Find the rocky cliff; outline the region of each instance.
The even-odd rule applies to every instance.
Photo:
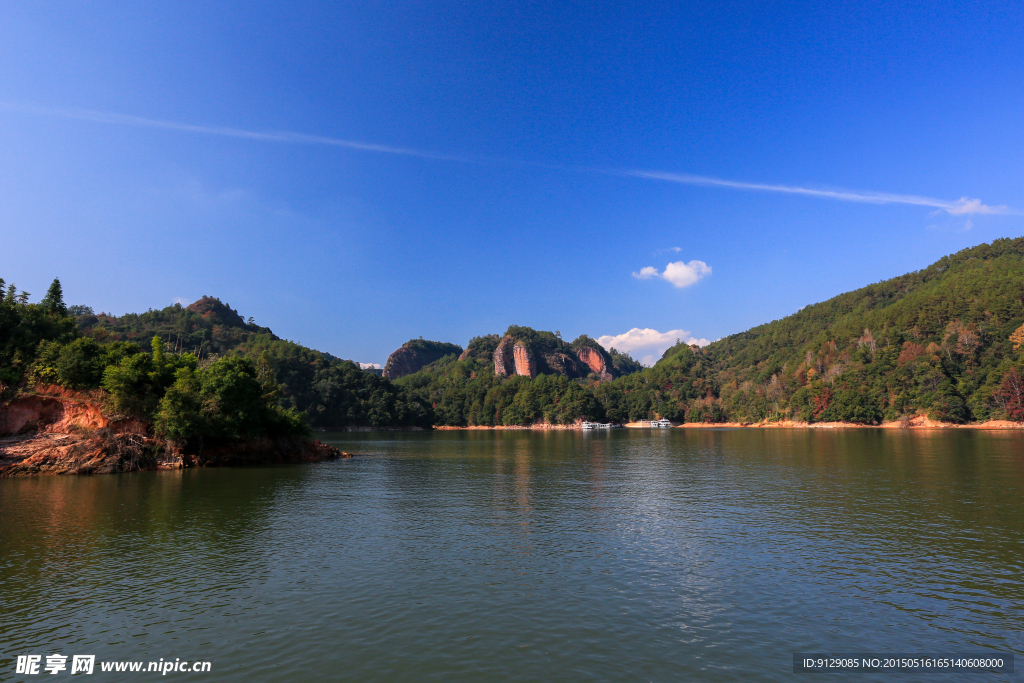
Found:
[[[536,377],[537,373],[537,365],[535,356],[530,348],[524,342],[520,341],[514,345],[513,350],[515,373],[520,376],[526,376],[532,378]]]
[[[558,336],[551,333],[537,332],[529,328],[511,327],[508,333],[500,339],[493,352],[494,373],[500,376],[527,376],[532,378],[540,374],[560,374],[570,378],[579,378],[594,374],[601,381],[610,381],[616,374],[610,356],[591,338],[582,336],[570,345],[563,342]]]
[[[578,349],[576,354],[581,363],[585,365],[590,371],[598,376],[603,381],[608,381],[612,379],[612,375],[610,366],[603,354],[591,347],[587,346],[583,346]]]
[[[515,341],[511,336],[507,335],[500,340],[493,353],[494,371],[495,375],[502,376],[510,376],[515,374],[515,370],[513,350]]]
[[[406,343],[390,355],[383,371],[383,376],[392,380],[416,373],[424,367],[448,355],[458,356],[463,353],[462,347],[449,343],[415,339]]]

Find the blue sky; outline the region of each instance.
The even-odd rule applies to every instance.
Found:
[[[503,331],[510,324],[617,338],[641,358],[678,336],[712,340],[794,312],[803,305],[918,268],[958,249],[1024,232],[1024,3],[525,3],[158,3],[5,2],[0,43],[0,276],[39,297],[57,275],[69,301],[120,314],[215,295],[285,337],[350,359],[379,363],[411,336],[465,343],[473,335]]]

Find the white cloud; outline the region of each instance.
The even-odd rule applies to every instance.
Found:
[[[358,364],[361,369],[380,369],[382,368],[381,364],[377,363],[365,363],[359,362]]]
[[[713,269],[703,261],[693,260],[687,263],[681,261],[668,263],[664,271],[660,273],[657,268],[650,266],[642,268],[639,272],[633,272],[632,277],[643,280],[657,277],[667,281],[677,288],[683,288],[694,284],[706,276],[711,275]]]
[[[980,199],[974,199],[966,197],[962,197],[950,207],[945,209],[950,215],[983,214],[999,214],[1008,213],[1008,207],[1004,206],[1000,206],[992,207],[982,204]]]
[[[679,252],[683,250],[679,247],[672,247],[670,250],[678,253]]]
[[[875,192],[866,192],[841,189],[823,189],[765,183],[736,181],[718,178],[683,174],[668,173],[657,171],[626,170],[617,172],[622,175],[670,182],[689,185],[792,194],[859,203],[880,204],[903,204],[930,207],[946,212],[951,215],[980,214],[1021,215],[1021,212],[1004,205],[990,206],[982,204],[980,199],[962,197],[956,201],[945,200],[923,196]]]
[[[603,335],[596,340],[607,349],[614,348],[621,352],[625,352],[639,358],[643,365],[652,365],[659,360],[664,351],[674,345],[679,341],[704,346],[711,342],[706,339],[696,339],[689,331],[678,329],[662,332],[649,328],[633,328],[627,332],[617,335]]]
[[[632,272],[632,277],[643,280],[661,276],[656,267],[643,267],[639,272]]]
[[[678,288],[687,287],[695,283],[704,277],[711,274],[712,270],[704,261],[693,260],[688,263],[681,262],[674,262],[667,264],[665,271],[661,274],[663,278]]]

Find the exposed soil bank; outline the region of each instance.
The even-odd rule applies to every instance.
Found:
[[[264,437],[207,443],[195,452],[188,452],[151,437],[148,424],[135,420],[118,419],[103,413],[101,396],[49,386],[19,396],[0,404],[0,478],[39,474],[93,474],[203,466],[219,466],[316,461],[351,456],[333,447],[302,437],[268,438]]]
[[[982,423],[956,424],[930,420],[925,416],[917,416],[909,420],[886,422],[879,425],[867,425],[843,422],[808,423],[788,420],[773,422],[745,423],[732,422],[728,423],[687,423],[675,427],[692,429],[711,428],[768,428],[825,429],[958,429],[1004,430],[1024,430],[1024,423],[1001,420],[990,421]]]

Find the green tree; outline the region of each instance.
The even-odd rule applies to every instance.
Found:
[[[263,391],[258,379],[255,367],[249,359],[235,356],[219,359],[203,370],[200,376],[200,383],[209,434],[214,437],[233,438],[256,436],[262,431],[264,414]]]
[[[203,402],[200,385],[194,369],[181,367],[177,372],[175,381],[160,400],[153,430],[160,436],[185,445],[201,436],[205,432],[206,422],[203,412]]]
[[[67,307],[64,302],[62,288],[59,278],[55,278],[49,287],[46,294],[39,304],[44,306],[48,312],[66,316],[68,312]]]
[[[154,387],[154,367],[152,359],[146,354],[139,353],[125,357],[116,365],[108,365],[104,372],[102,384],[108,393],[108,407],[116,413],[146,419],[152,416],[159,400],[158,387]]]

